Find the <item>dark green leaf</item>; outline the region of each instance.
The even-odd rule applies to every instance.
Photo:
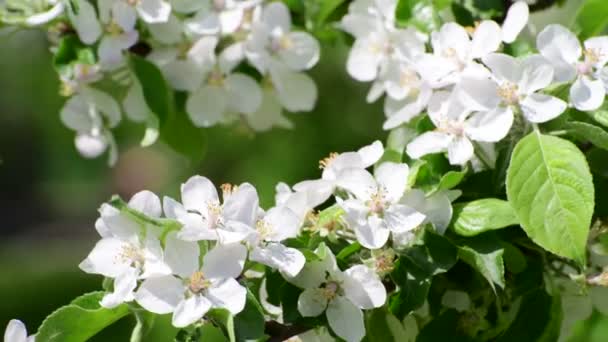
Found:
[[[461,259],[472,267],[482,275],[489,283],[493,290],[495,290],[495,284],[502,288],[505,286],[503,257],[504,250],[498,241],[487,236],[480,236],[475,238],[466,240],[465,244],[459,247],[458,254]]]
[[[379,308],[369,312],[366,321],[366,336],[371,341],[403,342],[408,340],[408,336],[402,323],[392,314],[384,308]]]
[[[123,304],[113,309],[107,309],[100,306],[99,301],[104,297],[104,292],[93,292],[77,298],[72,303],[57,310],[47,317],[40,326],[36,338],[37,341],[46,342],[82,342],[87,340],[95,335],[102,330],[128,314],[129,310],[127,305]]]
[[[571,121],[566,124],[565,128],[568,133],[577,139],[584,142],[589,141],[594,145],[605,150],[608,150],[608,133],[603,128],[587,123],[583,122]]]
[[[207,142],[207,137],[203,129],[193,126],[186,113],[180,111],[173,114],[165,124],[161,126],[160,133],[161,139],[169,145],[174,150],[187,157],[195,163],[199,162],[203,159],[206,152]]]
[[[157,116],[161,127],[166,123],[172,112],[173,105],[172,92],[160,70],[154,64],[143,58],[136,55],[131,55],[130,60],[130,64],[133,71],[142,86],[143,94],[146,102],[151,111]]]
[[[234,317],[228,310],[224,309],[216,309],[209,310],[206,315],[212,322],[221,327],[224,334],[228,338],[229,342],[235,342],[236,340],[235,330]]]
[[[265,320],[262,307],[252,292],[248,288],[245,309],[234,317],[234,324],[236,337],[238,341],[241,341],[261,338],[264,334],[264,326]]]
[[[419,342],[455,341],[462,342],[470,342],[474,341],[471,337],[466,335],[462,326],[463,318],[455,309],[450,309],[445,311],[439,316],[431,321],[423,327],[416,341]]]
[[[454,204],[453,209],[453,216],[451,228],[458,234],[464,236],[472,236],[477,235],[486,231],[504,228],[509,226],[518,224],[518,220],[516,215],[510,204],[506,201],[497,199],[487,198],[465,203]]]
[[[438,29],[439,25],[439,18],[431,0],[399,0],[397,5],[395,14],[397,23],[402,26],[412,25],[423,31],[428,32]]]

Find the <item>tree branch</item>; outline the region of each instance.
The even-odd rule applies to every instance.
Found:
[[[287,325],[274,321],[267,321],[265,324],[265,333],[271,337],[266,342],[279,342],[284,341],[292,337],[303,333],[313,328],[299,325]]]

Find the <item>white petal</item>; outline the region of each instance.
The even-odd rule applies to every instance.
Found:
[[[81,94],[86,97],[85,98],[88,103],[94,106],[94,109],[99,111],[104,114],[107,120],[107,125],[112,128],[116,126],[120,122],[121,116],[121,111],[119,105],[115,99],[107,93],[90,87],[86,87],[81,90]]]
[[[563,26],[556,24],[552,24],[547,26],[538,34],[536,42],[539,52],[553,64],[556,69],[555,74],[556,81],[561,82],[566,82],[572,80],[575,75],[575,71],[573,64],[578,61],[582,53],[581,47],[577,37],[573,33]]]
[[[475,30],[472,40],[471,55],[474,58],[480,58],[488,54],[497,51],[501,43],[501,29],[495,21],[487,20],[483,20]]]
[[[512,43],[527,24],[529,16],[529,9],[527,3],[524,1],[517,1],[510,6],[508,10],[504,21],[502,25],[502,40],[506,43]]]
[[[169,84],[176,90],[193,92],[199,89],[204,77],[204,70],[194,61],[189,59],[187,60],[177,60],[171,61],[160,67]]]
[[[125,302],[131,301],[135,298],[133,292],[137,286],[137,282],[138,270],[134,268],[129,268],[127,271],[117,277],[114,281],[114,291],[105,295],[101,300],[100,305],[105,308],[111,309]]]
[[[263,220],[269,227],[273,231],[266,238],[267,241],[281,241],[289,238],[293,238],[297,236],[300,230],[300,221],[297,215],[290,209],[284,206],[278,206],[272,208],[266,212]]]
[[[600,80],[593,80],[585,76],[581,76],[576,79],[570,89],[570,100],[576,109],[583,111],[590,111],[598,109],[604,101],[606,91],[603,82]]]
[[[182,184],[181,189],[181,197],[184,207],[189,210],[196,210],[202,213],[207,211],[209,203],[219,203],[217,191],[213,183],[208,178],[200,176],[194,176],[189,178],[186,183]]]
[[[212,303],[214,307],[225,308],[233,314],[235,315],[242,311],[245,307],[247,290],[238,282],[231,278],[213,281],[212,285],[207,291],[206,296]]]
[[[548,121],[558,116],[565,111],[567,104],[559,98],[544,94],[535,93],[528,96],[521,101],[520,104],[523,114],[528,121],[536,123],[540,123]]]
[[[278,2],[272,2],[264,7],[262,16],[262,20],[269,28],[273,29],[277,28],[285,32],[289,32],[291,29],[291,19],[290,15],[289,10],[285,4]]]
[[[160,200],[157,195],[152,192],[147,190],[144,190],[139,192],[132,196],[128,204],[130,208],[134,209],[148,216],[155,218],[160,218],[162,211]]]
[[[112,19],[123,31],[128,32],[134,30],[137,19],[137,14],[133,7],[129,5],[126,1],[114,1],[111,8],[111,13]]]
[[[414,159],[418,159],[423,156],[429,154],[437,153],[446,151],[452,142],[453,138],[452,136],[444,133],[438,132],[426,132],[421,135],[417,137],[411,142],[407,146],[406,151],[409,156]]]
[[[88,273],[95,273],[114,278],[125,272],[130,267],[131,261],[126,258],[120,258],[121,254],[125,248],[129,248],[129,244],[121,239],[113,238],[106,238],[99,240],[82,265],[86,265],[87,269],[82,269]]]
[[[492,109],[499,105],[500,101],[500,97],[498,95],[498,86],[496,82],[487,78],[481,78],[463,77],[460,83],[454,92],[454,96],[459,100],[466,109],[473,111],[487,111]],[[442,106],[447,106],[439,109],[445,111],[446,115],[455,100],[447,100],[447,104]],[[429,107],[429,116],[432,112]]]
[[[197,63],[203,70],[208,70],[214,65],[216,61],[215,50],[217,46],[218,42],[218,38],[214,36],[204,36],[197,40],[194,44],[188,51],[187,58]]]
[[[92,4],[85,0],[82,4],[79,3],[77,14],[71,10],[72,5],[67,7],[71,8],[68,12],[70,19],[81,41],[86,44],[92,44],[99,39],[102,33],[102,28],[97,18],[97,14]]]
[[[283,37],[289,42],[286,48],[279,50],[279,57],[292,69],[298,71],[310,69],[319,61],[320,49],[319,42],[311,35],[305,32],[292,32]]]
[[[393,204],[384,212],[384,219],[387,226],[392,232],[397,234],[409,231],[421,225],[425,220],[427,216],[415,209],[405,205],[399,204]]]
[[[189,326],[202,318],[205,314],[211,308],[212,304],[208,299],[200,295],[194,295],[189,298],[183,300],[178,304],[173,313],[172,322],[173,326],[179,328]]]
[[[432,95],[432,89],[426,85],[423,85],[422,88],[417,91],[414,97],[407,97],[404,99],[399,101],[389,97],[387,97],[385,101],[384,112],[387,117],[387,119],[383,125],[383,129],[388,130],[392,129],[409,122],[423,111]]]
[[[125,113],[128,117],[130,119],[135,122],[143,122],[147,119],[151,112],[145,100],[142,87],[138,80],[133,80],[133,82],[127,93],[126,97],[123,101],[123,106]]]
[[[507,107],[497,107],[493,110],[484,112],[475,112],[468,118],[465,124],[465,134],[471,139],[477,141],[494,142],[502,140],[509,132],[513,123],[514,117],[511,108]]]
[[[471,50],[471,42],[468,34],[464,28],[456,23],[452,22],[448,22],[441,27],[439,33],[433,35],[432,40],[434,52],[438,54],[444,54],[448,53],[455,54],[460,61],[466,61]]]
[[[359,243],[366,248],[371,249],[377,249],[383,247],[389,239],[390,231],[383,224],[383,220],[374,215],[368,217],[367,220],[360,221],[352,227]]]
[[[283,67],[274,67],[270,70],[272,78],[279,100],[285,109],[292,112],[305,111],[310,111],[313,109],[317,99],[317,88],[315,83],[311,77],[304,73],[295,72]]]
[[[124,37],[118,36],[113,36],[105,35],[101,40],[98,49],[99,61],[103,69],[110,70],[114,70],[124,62],[123,49],[124,41]]]
[[[250,77],[244,74],[235,73],[228,76],[225,80],[225,84],[228,94],[229,99],[228,106],[231,110],[241,113],[250,114],[256,112],[260,107],[262,100],[262,92],[258,83]]]
[[[486,56],[482,59],[483,63],[491,70],[494,76],[498,78],[502,82],[507,81],[516,84],[518,84],[522,78],[523,74],[523,69],[515,58],[505,54],[499,53],[493,53]]]
[[[298,250],[293,248],[289,248],[279,243],[271,243],[262,248],[255,248],[250,255],[250,260],[255,261],[279,270],[282,273],[290,277],[294,277],[303,269],[306,260],[303,254]]]
[[[52,8],[45,12],[40,13],[30,16],[25,19],[25,24],[29,26],[35,26],[42,25],[51,21],[57,17],[63,14],[65,9],[65,6],[63,2],[57,2]]]
[[[396,202],[401,198],[407,186],[407,181],[409,173],[409,168],[407,164],[403,163],[384,162],[375,168],[374,174],[379,186],[385,193],[387,201]]]
[[[259,201],[257,190],[250,183],[243,183],[237,187],[237,189],[228,196],[224,193],[223,217],[228,220],[238,221],[250,226],[254,225],[258,213]]]
[[[209,127],[221,122],[224,118],[224,114],[230,100],[225,89],[221,87],[206,85],[196,92],[190,95],[186,104],[186,109],[191,119],[196,126],[201,127]]]
[[[174,199],[164,195],[163,200],[163,206],[164,212],[166,217],[172,219],[176,219],[180,216],[186,213],[186,210],[181,203],[178,202]]]
[[[78,151],[83,157],[88,158],[95,158],[99,156],[105,152],[108,146],[107,139],[102,135],[95,135],[87,133],[78,133],[75,138],[75,145]]]
[[[238,42],[225,47],[222,51],[219,56],[219,62],[220,68],[223,73],[229,73],[237,66],[242,62],[245,57],[244,45],[242,42]]]
[[[545,58],[539,55],[535,54],[526,57],[523,61],[523,75],[521,85],[520,83],[521,92],[525,94],[529,94],[538,90],[545,88],[551,84],[554,76],[554,69]]]
[[[149,24],[148,27],[153,38],[161,43],[166,44],[176,44],[180,42],[182,38],[182,23],[175,15],[171,15],[166,23],[161,23]]]
[[[373,270],[366,266],[362,265],[355,265],[345,271],[344,283],[343,284],[345,296],[354,304],[361,309],[370,309],[379,307],[385,304],[387,295],[386,290],[379,277]]]
[[[327,304],[327,299],[323,294],[321,289],[317,288],[310,288],[304,290],[299,296],[297,305],[299,313],[304,317],[314,317],[319,315],[325,311]]]
[[[185,288],[181,280],[172,276],[166,276],[164,277],[160,277],[145,279],[135,294],[135,301],[145,309],[151,312],[159,314],[165,314],[173,312],[182,299],[183,301]]]
[[[358,81],[365,82],[372,81],[377,77],[379,65],[382,57],[379,52],[372,48],[373,42],[368,38],[364,38],[362,39],[357,39],[353,45],[350,51],[347,62],[347,71],[352,77]]]
[[[200,11],[192,18],[185,21],[185,25],[187,30],[192,33],[200,35],[214,35],[220,32],[220,23],[219,18],[216,11],[211,10],[207,10],[205,9]]]
[[[365,328],[363,319],[363,315],[360,309],[358,308],[347,299],[341,296],[339,296],[329,303],[326,314],[328,322],[334,333],[348,342],[359,342],[365,335]]]
[[[221,29],[221,33],[225,35],[233,34],[240,26],[243,21],[244,16],[244,12],[243,8],[238,7],[233,9],[225,9],[219,13],[219,20]]]
[[[304,181],[298,183],[294,185],[294,190],[300,193],[305,193],[307,198],[307,204],[312,208],[317,206],[323,203],[329,199],[334,190],[335,185],[334,181],[327,180],[321,179],[316,180],[312,180]]]
[[[173,272],[163,259],[163,251],[159,239],[151,232],[146,235],[144,243],[143,254],[144,259],[143,272],[140,277],[141,279],[151,277],[162,276],[171,274]]]
[[[367,171],[363,169],[351,168],[342,171],[338,176],[337,182],[337,186],[346,190],[355,195],[359,199],[366,201],[377,191],[377,186],[376,181],[372,175]]]
[[[140,230],[140,224],[133,220],[131,217],[110,205],[106,204],[101,206],[99,211],[106,227],[112,235],[126,241],[130,241],[134,242],[139,240],[137,236]]]
[[[276,126],[289,129],[293,128],[293,123],[283,115],[283,109],[275,92],[270,90],[264,90],[262,94],[262,102],[256,112],[250,115],[244,116],[248,124],[254,131],[261,132],[267,131]]]
[[[12,318],[9,322],[5,331],[4,338],[4,342],[26,342],[27,338],[27,331],[25,325],[20,321]]]
[[[360,155],[364,169],[376,163],[382,156],[384,152],[384,148],[382,142],[377,140],[371,144],[361,148],[356,152]]]
[[[456,137],[448,147],[448,157],[450,164],[455,165],[463,165],[467,163],[474,155],[474,148],[472,144],[468,138],[464,137]]]
[[[255,231],[251,227],[251,225],[245,224],[241,222],[237,221],[226,221],[223,227],[219,229],[214,229],[217,234],[217,239],[220,244],[232,244],[241,242],[249,239]]]
[[[337,179],[338,175],[344,170],[352,168],[357,169],[363,169],[369,166],[364,164],[362,155],[358,152],[344,152],[333,158],[330,158],[328,162],[326,163],[322,173],[322,179],[327,180],[333,180]]]
[[[177,238],[176,233],[171,233],[167,235],[165,242],[164,257],[165,263],[170,267],[173,273],[182,277],[182,278],[186,278],[190,276],[199,269],[199,257],[200,251],[198,243],[194,242],[184,241]]]
[[[234,243],[236,244],[217,245],[206,254],[203,259],[203,263],[202,272],[209,278],[237,278],[242,272],[247,255],[247,249],[243,244]]]
[[[171,13],[171,6],[169,3],[162,0],[139,0],[138,4],[136,8],[140,17],[141,17],[144,22],[149,23],[156,23],[167,22]]]

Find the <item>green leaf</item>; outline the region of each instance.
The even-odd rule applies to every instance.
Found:
[[[132,333],[130,338],[130,342],[138,342],[145,341],[144,337],[145,337],[149,334],[153,327],[156,319],[156,315],[150,312],[143,310],[138,309],[133,311],[136,319],[136,325]]]
[[[36,336],[36,341],[47,342],[82,342],[87,340],[128,314],[129,310],[127,304],[122,304],[112,309],[107,309],[100,306],[99,301],[104,297],[104,291],[89,293],[77,298],[70,304],[60,308],[48,316],[41,325]]]
[[[574,18],[573,27],[574,31],[578,34],[580,39],[583,40],[601,33],[605,29],[608,24],[608,16],[603,14],[608,13],[608,2],[604,0],[586,0],[579,9]]]
[[[318,26],[323,25],[332,14],[345,0],[319,0],[318,3],[318,10],[316,13],[316,22]]]
[[[234,324],[235,334],[238,341],[253,340],[260,338],[264,336],[265,320],[262,306],[260,304],[251,291],[247,289],[246,305],[242,311],[234,317]]]
[[[438,15],[433,5],[433,0],[399,0],[396,9],[395,15],[397,23],[401,26],[405,26],[410,24],[425,32],[430,32],[438,29],[440,23]]]
[[[453,188],[457,186],[461,183],[467,173],[466,169],[461,171],[449,171],[441,177],[438,186],[438,190],[448,190]]]
[[[424,326],[420,332],[416,341],[419,342],[455,341],[462,342],[471,342],[476,340],[466,335],[461,326],[461,317],[457,311],[453,309],[447,310]]]
[[[451,228],[456,233],[463,236],[474,236],[487,231],[504,228],[509,226],[518,224],[519,222],[513,209],[508,202],[499,199],[487,198],[465,203],[458,203],[453,205],[453,216]]]
[[[167,121],[171,114],[173,106],[172,91],[158,67],[145,59],[136,55],[131,55],[130,60],[131,67],[135,75],[141,84],[145,100],[150,109],[158,119],[161,126]]]
[[[605,127],[608,127],[608,109],[607,109],[603,107],[593,112],[587,112],[588,115],[594,120],[600,124]]]
[[[355,243],[350,244],[344,248],[336,255],[336,259],[342,261],[346,261],[347,258],[361,250],[361,245],[357,242],[353,242]]]
[[[495,292],[495,284],[502,288],[505,286],[503,257],[504,250],[497,240],[485,237],[477,237],[466,241],[465,245],[459,247],[458,254],[461,259],[476,270],[487,280]]]
[[[585,248],[594,206],[594,189],[591,174],[583,154],[570,142],[556,137],[543,135],[536,131],[523,138],[515,147],[507,174],[506,186],[508,199],[515,211],[524,230],[533,241],[542,247],[558,255],[576,260],[581,265],[585,264]]]
[[[200,162],[205,156],[207,144],[207,137],[203,129],[193,126],[186,113],[181,111],[179,111],[174,113],[160,129],[160,133],[161,139],[169,145],[172,149],[185,156],[195,163]]]
[[[409,127],[405,126],[400,126],[390,131],[387,140],[384,153],[382,157],[377,164],[378,165],[386,161],[401,163],[403,160],[403,154],[408,143],[417,135],[415,130]]]
[[[228,310],[224,309],[220,309],[216,308],[209,311],[206,315],[209,319],[217,325],[221,327],[224,333],[224,335],[228,337],[229,342],[235,342],[236,340],[234,317]]]
[[[408,335],[403,325],[396,317],[384,308],[379,308],[369,312],[366,321],[366,328],[367,338],[371,341],[393,341],[397,342],[408,341]]]
[[[594,145],[605,150],[608,150],[608,133],[602,128],[589,123],[576,121],[569,121],[564,127],[568,133],[577,139],[584,142],[589,141]]]

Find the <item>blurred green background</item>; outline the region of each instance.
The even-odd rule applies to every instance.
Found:
[[[319,88],[318,104],[313,113],[287,114],[296,126],[294,130],[276,130],[255,135],[240,125],[207,129],[207,145],[202,163],[192,163],[160,143],[145,149],[137,146],[145,128],[124,121],[115,133],[119,142],[120,158],[116,166],[109,168],[104,157],[94,160],[80,158],[73,145],[74,134],[61,124],[58,114],[64,100],[59,95],[57,77],[51,66],[51,58],[44,33],[32,30],[0,35],[0,271],[0,332],[11,318],[20,318],[33,333],[43,319],[55,309],[81,294],[100,288],[101,277],[86,275],[76,267],[98,240],[93,225],[97,215],[97,207],[115,193],[127,198],[144,188],[162,195],[178,197],[179,185],[193,174],[205,175],[217,184],[249,182],[257,186],[264,207],[272,204],[275,184],[281,180],[291,184],[303,179],[319,177],[318,161],[330,153],[356,149],[377,139],[384,140],[387,134],[380,129],[383,119],[381,103],[367,104],[364,99],[369,85],[355,82],[346,74],[344,63],[348,49],[339,43],[324,48],[320,64],[311,72]],[[596,312],[589,321],[579,324],[576,341],[608,341],[608,319]],[[569,0],[564,7],[535,15],[534,22],[539,29],[549,22],[567,23],[578,5],[579,0]],[[132,322],[125,320],[115,328],[127,332]],[[108,340],[109,332],[95,340]]]

